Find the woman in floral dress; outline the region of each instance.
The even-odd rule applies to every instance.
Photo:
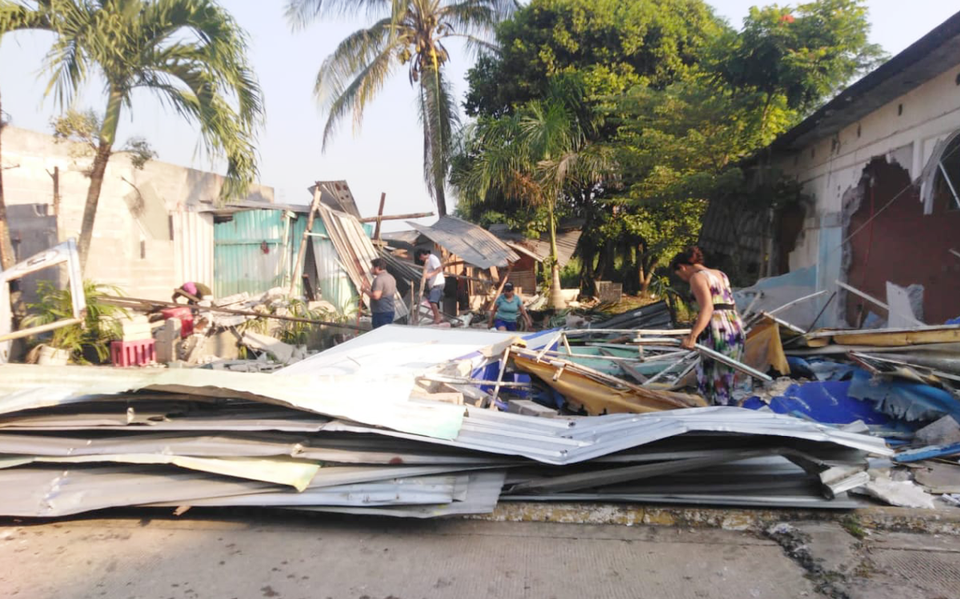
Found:
[[[682,347],[692,349],[697,342],[738,361],[742,359],[744,349],[745,335],[743,323],[737,311],[728,278],[722,271],[704,267],[702,251],[696,247],[691,247],[675,256],[671,265],[677,276],[689,284],[699,306],[700,311],[689,335],[682,340]],[[718,405],[735,405],[739,397],[734,397],[736,390],[748,391],[746,386],[751,382],[737,371],[702,355],[697,369],[698,391],[704,398]]]

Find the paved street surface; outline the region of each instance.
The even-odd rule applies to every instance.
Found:
[[[110,598],[117,599],[288,598],[380,599],[481,598],[775,598],[823,596],[824,580],[836,581],[838,576],[817,572],[778,541],[743,532],[670,528],[446,521],[421,522],[302,516],[211,520],[190,512],[181,519],[91,519],[27,525],[10,521],[0,522],[0,596],[36,599]],[[849,573],[851,582],[838,591],[852,597],[956,597],[960,584],[960,540],[920,535],[887,536],[867,566],[857,551],[861,543],[838,527],[817,531],[814,540],[830,547],[826,565]],[[903,572],[919,569],[924,586],[902,581]]]

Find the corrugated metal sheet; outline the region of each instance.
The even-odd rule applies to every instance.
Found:
[[[274,375],[193,369],[161,370],[95,369],[67,366],[55,367],[7,364],[0,366],[0,414],[8,414],[21,410],[86,403],[91,393],[114,396],[139,390],[184,393],[200,396],[252,400],[366,423],[375,426],[386,426],[429,436],[455,438],[463,419],[463,411],[457,406],[436,402],[416,403],[408,400],[414,382],[412,377],[379,377],[379,373],[372,373],[362,379],[357,377]]]
[[[550,242],[548,234],[544,234],[538,239],[527,238],[520,234],[512,232],[504,225],[493,225],[490,229],[491,233],[516,249],[527,253],[541,262],[547,259],[550,254]],[[579,227],[565,230],[558,230],[557,237],[558,262],[561,267],[565,266],[575,253],[582,231]]]
[[[443,216],[434,225],[426,226],[407,221],[409,225],[431,240],[471,265],[484,269],[492,267],[505,267],[521,258],[512,249],[490,232],[478,226],[455,217]]]
[[[335,306],[341,314],[349,314],[355,310],[358,302],[358,295],[349,275],[345,269],[336,248],[332,242],[322,221],[316,220],[313,228],[313,232],[327,237],[312,237],[313,247],[317,271],[315,276],[323,298]]]
[[[289,283],[289,276],[299,248],[299,243],[306,226],[306,219],[301,217],[289,220],[283,210],[252,210],[233,214],[231,220],[214,224],[214,293],[217,298],[244,292],[258,294]],[[295,289],[299,289],[300,278],[296,276],[297,282]]]
[[[172,218],[174,233],[174,249],[175,271],[177,280],[181,282],[191,281],[204,283],[211,287],[214,280],[214,231],[213,216],[209,214],[182,211],[172,213]]]
[[[355,288],[359,288],[364,280],[372,284],[371,261],[380,257],[369,236],[369,228],[364,226],[359,220],[345,213],[334,211],[321,204],[319,210],[327,235],[335,248],[342,264]],[[407,316],[408,309],[403,299],[398,293],[395,297],[395,320]]]
[[[772,436],[835,444],[885,456],[893,455],[883,439],[844,431],[791,417],[731,407],[695,408],[645,414],[619,414],[568,419],[545,419],[467,407],[467,413],[457,438],[451,441],[432,439],[428,442],[498,454],[523,456],[543,463],[559,465],[578,463],[616,452],[692,432]],[[336,426],[332,423],[324,429],[351,432],[375,432],[369,428],[345,423]],[[409,435],[387,431],[375,431],[380,433],[405,438],[416,438]]]
[[[325,181],[319,182],[321,189],[321,204],[333,210],[348,214],[358,219],[362,218],[350,189],[346,181],[341,180],[339,181]],[[311,198],[314,196],[315,185],[308,188]]]

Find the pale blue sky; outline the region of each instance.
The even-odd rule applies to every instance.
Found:
[[[321,153],[321,135],[325,119],[312,94],[314,78],[322,61],[345,35],[367,23],[360,19],[327,23],[317,22],[302,31],[292,32],[283,15],[284,0],[221,0],[251,36],[251,56],[266,98],[266,125],[259,138],[261,181],[275,188],[278,202],[303,203],[310,201],[306,189],[314,180],[347,179],[363,215],[376,215],[380,192],[387,192],[387,214],[434,210],[422,180],[422,136],[417,118],[414,93],[404,69],[400,68],[365,114],[362,128],[355,136],[347,120],[325,153]],[[52,99],[43,99],[46,78],[39,75],[40,60],[49,47],[49,37],[37,34],[15,34],[7,37],[0,48],[0,86],[3,92],[3,107],[15,126],[47,132],[56,108]],[[159,153],[159,160],[207,170],[219,170],[219,164],[199,154],[197,130],[169,112],[146,93],[135,100],[133,111],[126,111],[121,126],[119,141],[134,135],[145,136]],[[872,39],[892,55],[907,47],[958,10],[957,0],[869,0]],[[755,0],[714,0],[711,4],[735,26],[739,26],[751,6],[769,4]],[[448,73],[461,100],[467,88],[463,77],[473,60],[458,48],[451,48],[453,56]],[[102,111],[104,104],[99,87],[92,87],[81,96],[79,106]],[[400,222],[390,223],[388,231],[406,227]]]

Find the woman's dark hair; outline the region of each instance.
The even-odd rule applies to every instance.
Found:
[[[704,263],[704,258],[703,253],[698,246],[690,246],[675,256],[671,262],[671,270],[675,271],[683,264],[695,265]]]

